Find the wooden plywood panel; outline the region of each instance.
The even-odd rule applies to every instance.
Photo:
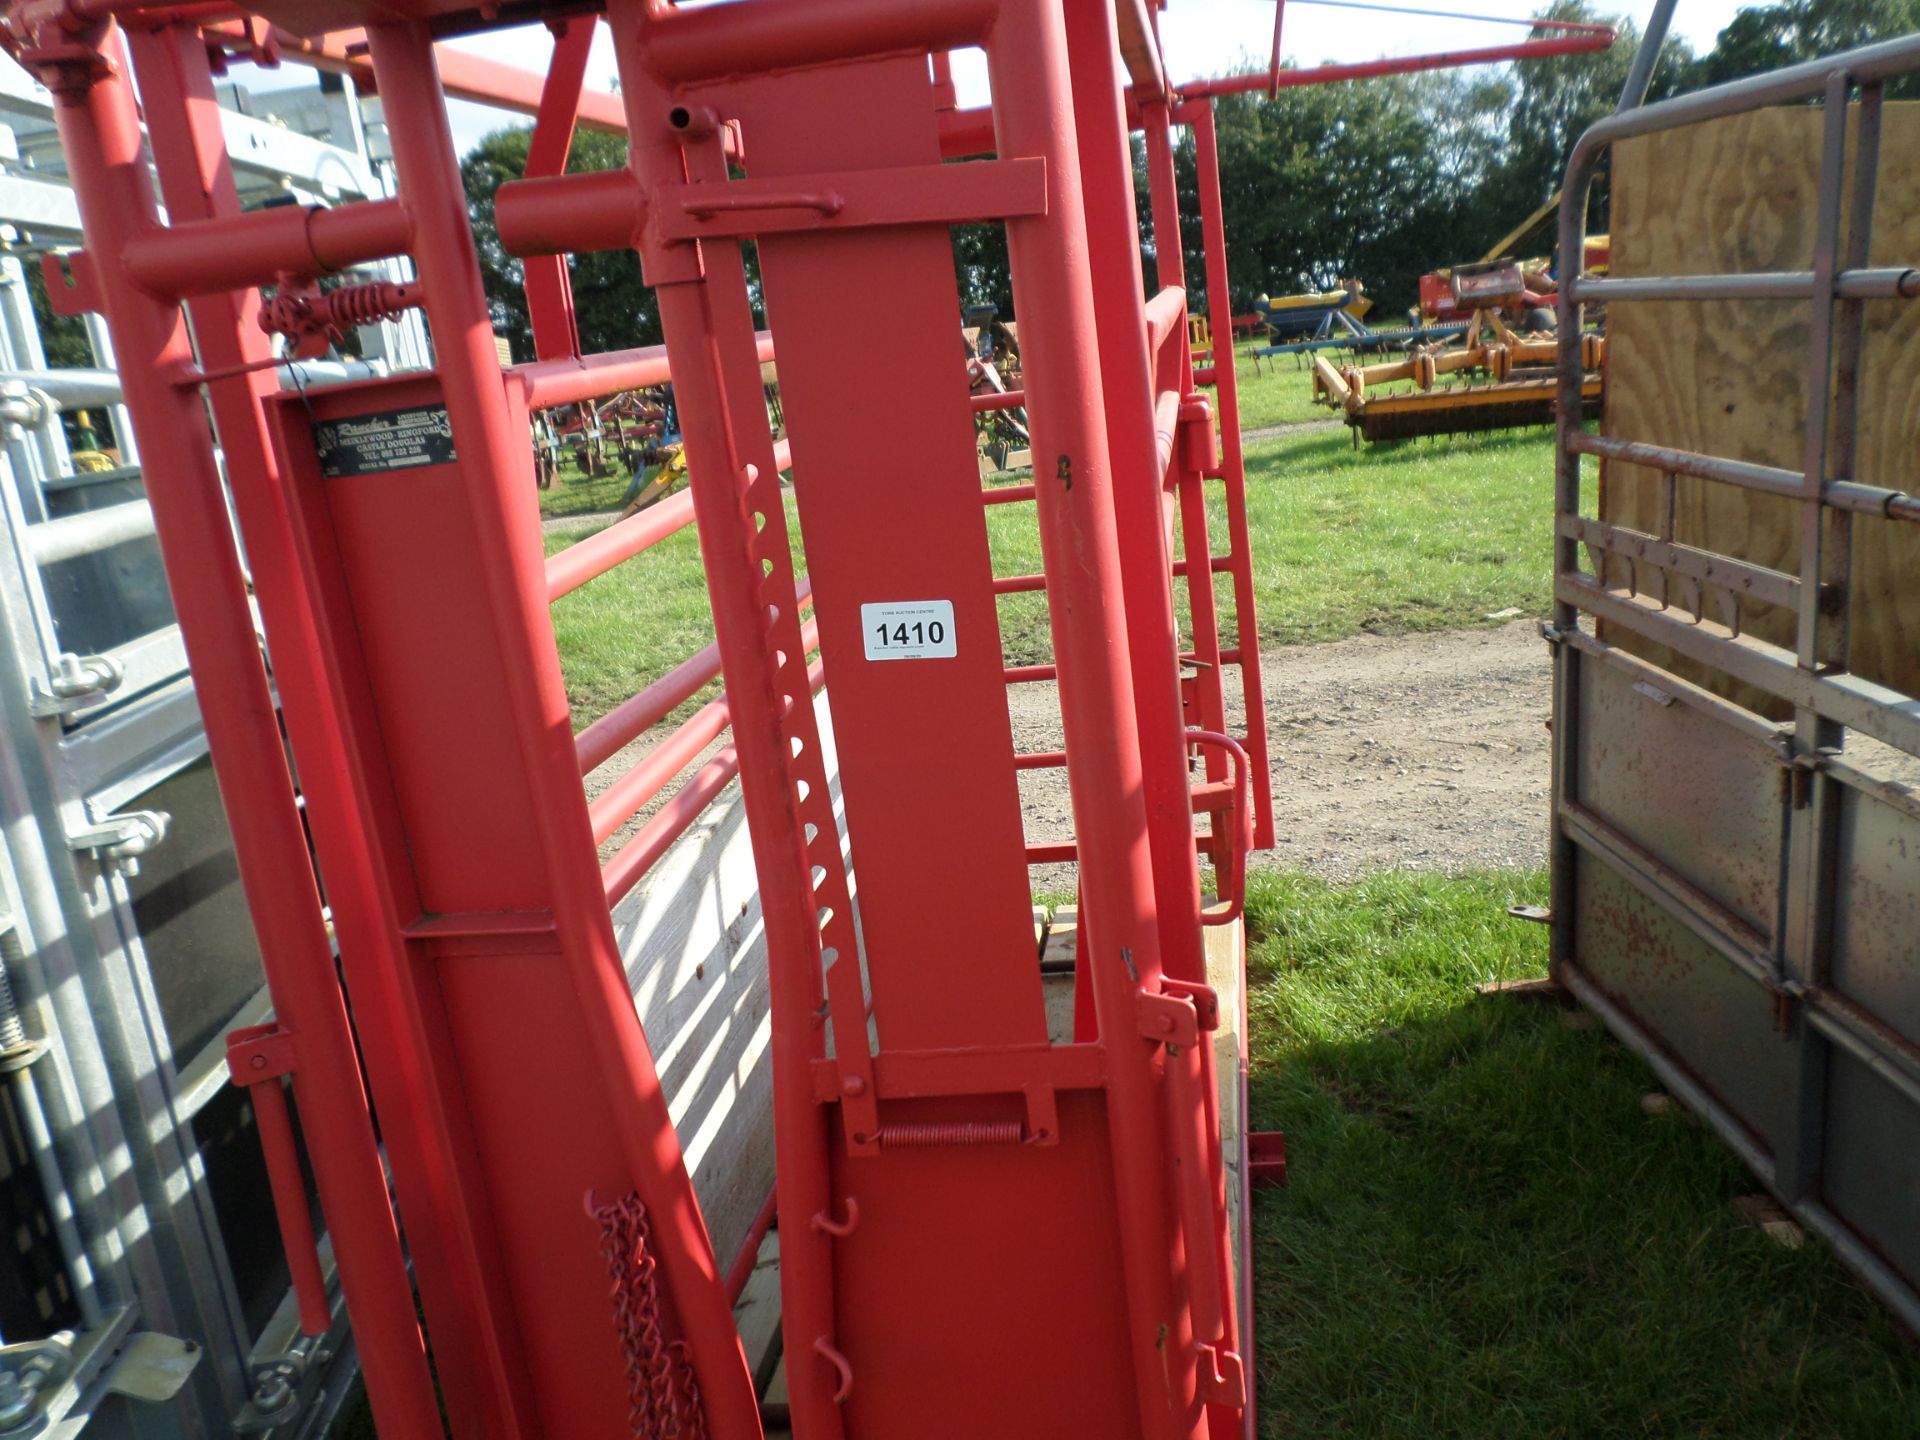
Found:
[[[1811,107],[1781,107],[1622,143],[1613,159],[1612,273],[1617,276],[1809,269],[1813,260],[1822,113]],[[1608,316],[1610,355],[1605,431],[1611,435],[1794,469],[1801,467],[1809,391],[1806,351],[1812,308],[1806,301],[1616,304]],[[1861,516],[1854,521],[1851,669],[1912,694],[1920,687],[1920,526]],[[1860,399],[1860,439],[1856,480],[1897,489],[1913,490],[1920,467],[1920,304],[1890,300],[1868,304]],[[1675,535],[1680,541],[1797,574],[1799,509],[1790,501],[1682,477],[1676,486]],[[1920,264],[1920,171],[1903,160],[1920,151],[1920,103],[1886,106],[1870,259],[1875,266]],[[1601,518],[1659,534],[1662,522],[1658,476],[1637,466],[1603,467]],[[1787,710],[1612,627],[1608,639],[1776,718]],[[1791,648],[1793,617],[1755,606],[1746,623],[1751,633]]]

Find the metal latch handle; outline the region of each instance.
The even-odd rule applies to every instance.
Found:
[[[1219,872],[1218,885],[1222,905],[1202,911],[1202,923],[1215,926],[1230,924],[1239,919],[1244,912],[1248,855],[1253,847],[1253,820],[1250,800],[1251,764],[1246,752],[1237,740],[1223,733],[1195,728],[1185,732],[1188,743],[1197,747],[1210,747],[1226,752],[1232,765],[1233,798],[1229,806],[1231,830],[1235,837],[1232,866],[1227,871]]]

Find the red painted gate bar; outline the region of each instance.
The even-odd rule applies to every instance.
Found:
[[[381,1433],[388,1440],[595,1440],[671,1434],[754,1440],[762,1420],[731,1312],[765,1223],[741,1253],[715,1256],[628,984],[609,911],[738,778],[767,938],[783,1332],[793,1431],[804,1440],[1063,1435],[1220,1440],[1254,1433],[1248,1283],[1231,1256],[1228,1178],[1245,1173],[1244,1048],[1214,1059],[1221,1010],[1202,926],[1237,923],[1247,852],[1273,842],[1245,478],[1231,362],[1195,369],[1182,255],[1163,246],[1154,298],[1144,301],[1129,131],[1145,126],[1155,232],[1179,234],[1171,127],[1195,137],[1208,304],[1222,338],[1228,283],[1210,95],[1241,82],[1168,90],[1148,8],[1105,0],[742,0],[681,10],[657,0],[516,9],[557,35],[544,80],[435,56],[434,35],[498,23],[466,0],[273,0],[180,10],[103,0],[14,0],[5,32],[52,91],[88,246],[51,274],[58,305],[105,314],[150,472],[149,491],[277,1008],[273,1026],[232,1037],[236,1077],[255,1086],[307,1319],[323,1315],[281,1085],[290,1077]],[[259,38],[379,86],[394,144],[396,198],[240,215],[215,113],[208,48],[248,48]],[[715,639],[575,736],[547,607],[691,524],[699,536]],[[672,380],[682,416],[690,490],[547,558],[527,437],[532,412]],[[1004,225],[1020,330],[1022,391],[1035,460],[1031,483],[981,490],[950,229]],[[527,176],[498,192],[501,243],[525,256],[538,359],[499,364],[443,97],[479,91],[539,115]],[[433,335],[434,369],[282,394],[268,336],[383,307],[420,305]],[[564,256],[631,246],[658,298],[665,346],[582,355]],[[1073,1037],[1050,1040],[1028,866],[1071,858],[1081,894]],[[1020,814],[1019,773],[1065,768],[1074,840],[1031,844]],[[1016,755],[1006,686],[1057,681],[1062,748]],[[1052,661],[1008,665],[997,597],[1045,594]],[[614,175],[560,175],[575,125],[626,128],[630,161]],[[726,687],[588,801],[583,782],[718,678]],[[987,509],[1038,530],[1040,573],[994,574]],[[318,290],[323,275],[398,253],[413,257],[413,285]],[[947,52],[986,51],[992,106],[954,112]],[[222,490],[216,434],[268,638],[270,692]],[[619,97],[584,91],[584,59],[602,17],[615,44]],[[130,56],[169,220],[161,222],[142,156]],[[777,353],[786,434],[771,429],[760,367]],[[1519,48],[1543,56],[1610,40],[1582,30]],[[1225,553],[1209,533],[1211,485],[1225,501]],[[1230,664],[1245,716],[1229,725]]]

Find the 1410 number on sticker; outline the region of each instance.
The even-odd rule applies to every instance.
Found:
[[[860,607],[866,660],[900,660],[950,658],[957,656],[952,602],[943,600],[867,603]]]

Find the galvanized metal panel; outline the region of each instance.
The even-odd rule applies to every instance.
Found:
[[[1920,821],[1863,791],[1842,788],[1835,928],[1830,977],[1832,986],[1916,1046],[1920,1046]],[[1920,1156],[1920,1142],[1911,1149]]]
[[[1774,933],[1779,902],[1780,854],[1783,838],[1781,767],[1769,750],[1660,688],[1583,653],[1578,656],[1581,748],[1576,784],[1583,804],[1765,936]]]
[[[1577,964],[1604,992],[1660,1042],[1668,1057],[1684,1068],[1748,1130],[1757,1146],[1770,1153],[1785,1129],[1792,1102],[1792,1081],[1796,1062],[1792,1048],[1774,1027],[1768,995],[1660,906],[1603,863],[1583,851],[1576,862]]]

